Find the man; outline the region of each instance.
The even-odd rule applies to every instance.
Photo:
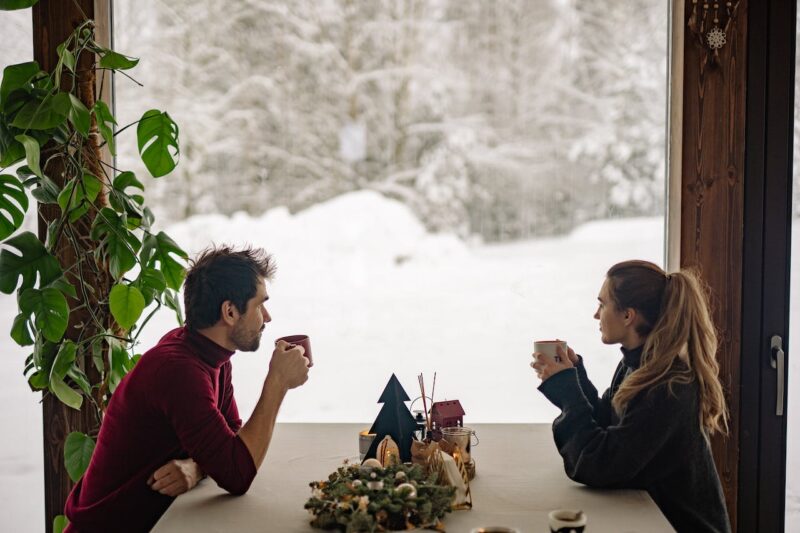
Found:
[[[185,326],[169,332],[143,357],[117,387],[109,404],[89,468],[69,496],[64,512],[70,520],[69,532],[146,531],[151,529],[176,496],[193,488],[204,474],[210,476],[222,488],[237,496],[247,491],[266,454],[280,406],[288,390],[302,385],[308,378],[308,366],[301,347],[279,342],[272,355],[262,392],[251,417],[242,427],[233,393],[230,358],[236,350],[257,351],[265,324],[272,320],[264,304],[268,299],[265,280],[271,280],[275,267],[270,256],[260,249],[233,250],[227,246],[205,250],[189,268],[184,286]]]

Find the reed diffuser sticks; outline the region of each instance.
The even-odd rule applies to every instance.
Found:
[[[430,431],[431,429],[431,424],[428,412],[426,396],[425,391],[424,378],[422,372],[418,376],[418,380],[420,388],[422,398],[427,430]]]

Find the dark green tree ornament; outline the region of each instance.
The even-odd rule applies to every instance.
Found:
[[[386,435],[391,436],[398,446],[401,462],[411,462],[411,445],[417,425],[411,413],[404,402],[411,400],[393,373],[377,403],[384,404],[368,433],[375,434],[375,438],[364,458],[376,458],[377,447]]]

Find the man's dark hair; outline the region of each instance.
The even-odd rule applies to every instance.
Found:
[[[223,302],[230,300],[241,314],[247,310],[247,302],[256,294],[258,282],[264,278],[271,280],[276,268],[272,256],[260,248],[247,247],[238,251],[224,245],[219,247],[212,246],[202,251],[190,264],[184,284],[184,304],[186,316],[186,326],[192,330],[204,329],[217,323],[221,316],[221,306]]]

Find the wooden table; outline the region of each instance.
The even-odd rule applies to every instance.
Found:
[[[490,525],[514,526],[524,533],[548,531],[547,512],[557,508],[580,508],[588,515],[587,533],[666,532],[674,531],[646,492],[630,490],[592,490],[568,479],[553,441],[549,424],[482,424],[473,426],[481,441],[472,454],[477,466],[477,476],[471,483],[474,507],[469,511],[456,511],[446,516],[445,523],[448,532],[467,533],[474,527]],[[154,528],[154,532],[264,532],[287,533],[317,531],[309,526],[310,514],[302,507],[310,495],[309,481],[324,479],[346,459],[358,455],[358,432],[369,425],[345,424],[278,424],[264,464],[247,494],[240,497],[229,496],[210,479],[177,499]]]

